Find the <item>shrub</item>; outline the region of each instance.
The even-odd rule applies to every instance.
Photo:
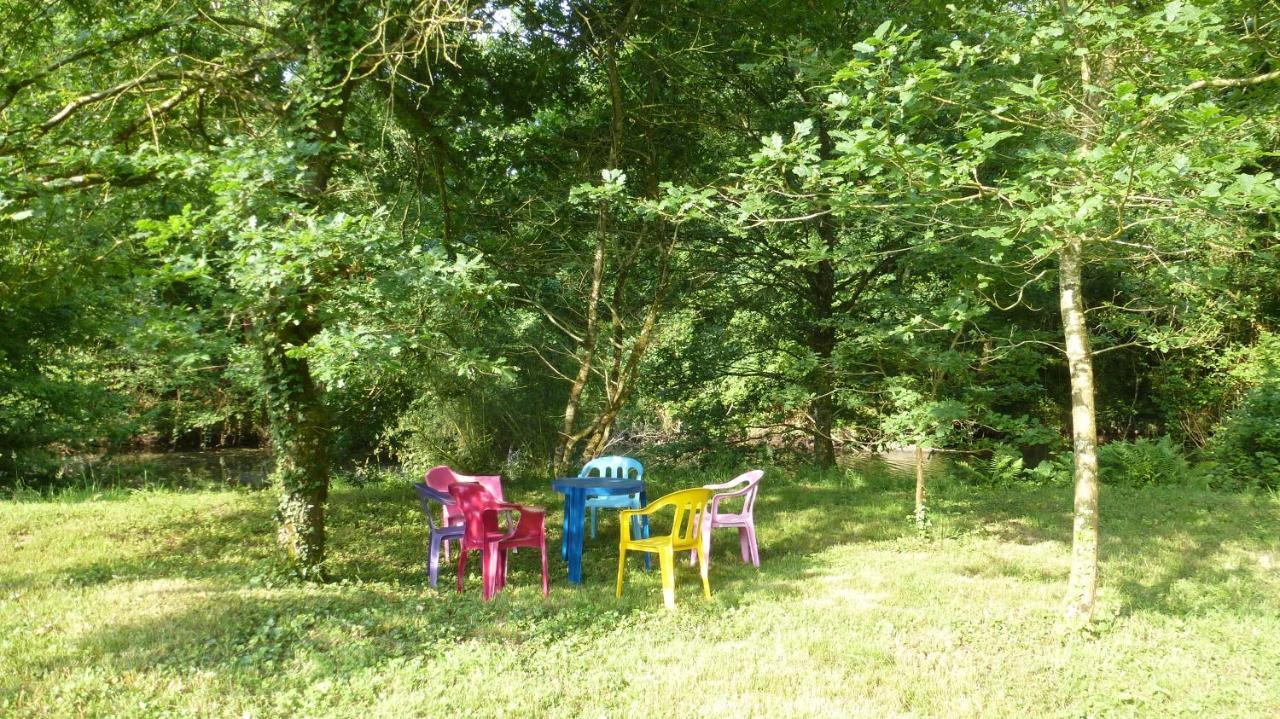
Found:
[[[1183,451],[1167,435],[1157,439],[1141,438],[1133,442],[1112,442],[1099,448],[1099,464],[1102,480],[1107,483],[1138,486],[1160,484],[1186,484],[1191,478],[1191,468]]]
[[[1009,484],[1027,478],[1021,453],[1015,448],[1004,445],[997,445],[991,450],[991,454],[985,458],[968,460],[956,460],[954,467],[954,475],[958,480],[970,484],[985,484],[1000,485]]]
[[[1210,453],[1216,464],[1213,471],[1213,483],[1230,488],[1255,488],[1280,489],[1280,378],[1272,376],[1248,392],[1237,410],[1226,417],[1210,443]]]
[[[1074,457],[1072,452],[1067,451],[1052,452],[1049,457],[1038,463],[1036,467],[1027,471],[1028,478],[1034,481],[1042,483],[1069,483],[1073,481],[1074,467]]]

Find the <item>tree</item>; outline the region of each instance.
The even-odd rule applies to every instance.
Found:
[[[857,47],[861,55],[837,75],[830,102],[842,108],[843,126],[835,134],[846,173],[846,207],[876,202],[915,208],[1003,272],[1016,268],[1026,279],[1013,285],[1020,290],[1056,272],[1063,344],[1070,383],[1076,494],[1068,618],[1087,623],[1094,609],[1098,567],[1098,468],[1093,356],[1117,346],[1095,347],[1087,320],[1086,271],[1123,265],[1150,278],[1205,266],[1219,256],[1246,252],[1255,236],[1250,214],[1273,207],[1280,191],[1271,172],[1261,171],[1262,137],[1275,130],[1275,117],[1241,112],[1260,97],[1218,97],[1212,89],[1265,93],[1272,74],[1247,75],[1262,58],[1210,11],[1176,2],[1145,16],[1122,7],[1054,3],[996,10],[970,9],[957,14],[958,38],[935,51],[886,25]],[[1136,341],[1168,341],[1172,332],[1156,329],[1161,322],[1178,323],[1175,305],[1147,320]],[[944,144],[923,129],[942,123],[955,126],[965,139]],[[1220,72],[1241,72],[1241,79],[1205,79]],[[1114,313],[1127,309],[1110,303],[1098,306]],[[982,27],[980,35],[962,31]]]
[[[324,510],[329,483],[332,418],[312,362],[316,341],[339,324],[330,308],[354,287],[377,287],[377,272],[392,269],[389,256],[404,240],[377,203],[351,202],[353,184],[340,171],[351,150],[348,130],[354,96],[369,77],[396,78],[400,63],[445,52],[451,29],[471,25],[465,3],[405,0],[374,4],[343,0],[312,0],[296,4],[223,3],[213,10],[200,3],[143,5],[126,17],[91,5],[83,10],[24,8],[26,19],[50,28],[52,50],[36,42],[23,45],[0,99],[4,155],[20,158],[20,170],[5,194],[19,203],[18,216],[67,195],[84,202],[110,202],[116,192],[140,186],[170,202],[138,214],[160,218],[141,222],[147,253],[161,273],[185,287],[202,286],[209,309],[229,314],[229,329],[256,350],[275,461],[274,479],[280,490],[279,539],[294,567],[305,576],[321,576],[324,556]],[[109,102],[116,110],[106,121],[78,122]],[[128,224],[130,207],[113,218],[118,225]],[[78,40],[83,25],[90,25],[89,41]]]

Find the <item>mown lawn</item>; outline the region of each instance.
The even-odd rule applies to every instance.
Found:
[[[421,568],[425,530],[407,483],[338,488],[331,517],[333,583],[310,587],[282,579],[274,559],[271,493],[247,491],[122,491],[0,503],[0,716],[450,717],[459,716],[665,717],[670,716],[1277,716],[1280,712],[1280,504],[1272,497],[1217,494],[1183,489],[1107,489],[1104,495],[1104,585],[1097,627],[1084,634],[1063,632],[1057,623],[1069,556],[1069,487],[972,488],[942,484],[934,493],[933,538],[921,540],[907,521],[911,487],[882,477],[795,478],[777,470],[767,476],[758,510],[763,568],[759,572],[738,562],[733,534],[718,535],[712,562],[713,601],[702,600],[694,569],[680,570],[676,612],[663,610],[657,571],[646,576],[635,559],[623,600],[612,598],[617,530],[612,516],[586,550],[585,585],[569,586],[559,555],[559,505],[542,483],[508,485],[510,498],[552,506],[552,595],[544,602],[536,588],[536,556],[523,550],[513,558],[510,588],[491,604],[481,602],[475,573],[463,595],[452,592],[453,569],[444,569],[440,591],[428,589]],[[727,473],[653,478],[651,492],[727,478]]]

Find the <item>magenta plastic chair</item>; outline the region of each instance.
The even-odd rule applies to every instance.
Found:
[[[760,564],[753,517],[753,511],[761,478],[765,472],[761,470],[754,470],[743,474],[731,481],[721,484],[705,485],[704,489],[713,490],[708,511],[703,514],[701,537],[706,561],[709,566],[712,529],[717,528],[738,528],[741,553],[744,563],[749,563],[758,568]],[[738,497],[743,497],[742,509],[736,513],[721,513],[720,502]],[[690,563],[697,564],[697,552],[690,551]]]
[[[500,502],[504,500],[501,483],[501,477],[497,475],[463,475],[444,465],[440,465],[432,468],[425,473],[424,482],[428,487],[446,496],[450,495],[449,486],[457,482],[476,482],[486,489],[492,497]],[[442,526],[447,527],[460,527],[463,523],[462,509],[454,504],[445,504]],[[447,541],[444,545],[444,559],[449,561],[449,546]]]
[[[506,585],[507,551],[519,547],[533,547],[541,550],[542,589],[544,597],[548,595],[549,585],[545,541],[545,510],[539,507],[527,506],[499,501],[477,482],[455,482],[450,487],[450,493],[466,518],[460,545],[457,574],[457,590],[463,592],[467,557],[470,551],[479,551],[481,556],[482,596],[486,602]],[[503,513],[517,513],[518,520],[505,529],[500,525],[498,515]]]

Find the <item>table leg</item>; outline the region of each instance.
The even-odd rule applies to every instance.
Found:
[[[568,552],[569,544],[570,510],[571,503],[570,496],[571,490],[566,490],[564,497],[564,508],[562,520],[562,532],[561,553],[562,561],[568,561],[569,551]]]
[[[646,539],[650,537],[650,532],[648,516],[641,516],[641,530],[642,536]],[[648,506],[646,491],[642,488],[639,494],[640,508],[644,508]],[[645,569],[648,571],[652,569],[651,562],[652,553],[644,552]]]
[[[582,583],[583,526],[584,522],[585,498],[585,490],[579,489],[571,489],[568,524],[568,532],[569,536],[568,563],[569,580],[574,583]]]

